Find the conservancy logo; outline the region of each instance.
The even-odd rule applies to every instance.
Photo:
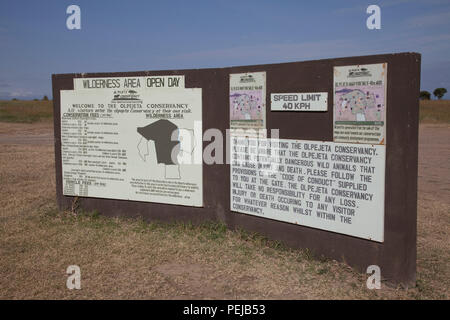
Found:
[[[132,101],[134,102],[141,101],[140,97],[138,92],[134,90],[115,90],[114,92],[114,96],[112,100],[113,104],[115,102],[121,102],[126,101],[124,102]]]
[[[364,77],[370,77],[371,75],[370,71],[366,68],[363,67],[359,68],[350,69],[347,77],[349,78]]]
[[[240,76],[240,83],[247,83],[256,82],[256,81],[253,77],[253,75],[249,74],[248,75],[244,75]]]

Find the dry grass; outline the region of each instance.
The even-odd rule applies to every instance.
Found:
[[[342,263],[312,257],[307,251],[293,250],[255,234],[228,231],[223,225],[210,223],[200,226],[177,224],[149,224],[139,220],[106,218],[95,212],[61,213],[56,210],[55,201],[54,164],[53,147],[49,145],[2,145],[0,149],[0,229],[0,299],[83,299],[132,298],[141,299],[206,298],[229,299],[261,298],[284,299],[449,299],[449,227],[448,176],[432,175],[430,169],[422,167],[422,175],[440,181],[441,194],[437,194],[421,182],[419,190],[418,287],[409,289],[393,288],[383,285],[381,290],[373,291],[366,289],[366,275],[358,273]],[[80,265],[82,290],[67,290],[65,268],[73,264]],[[449,148],[449,128],[443,128],[446,133],[444,144],[437,142],[444,150]],[[448,157],[443,166],[448,169]],[[433,160],[425,165],[434,165]]]
[[[419,107],[419,121],[422,123],[437,123],[450,124],[450,100],[421,100]]]
[[[20,100],[16,101],[0,101],[0,121],[5,122],[33,123],[40,121],[48,121],[52,120],[53,116],[53,106],[52,101],[31,101]]]

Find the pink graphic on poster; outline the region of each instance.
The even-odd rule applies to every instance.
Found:
[[[335,96],[335,121],[352,121],[377,122],[384,121],[385,117],[384,92],[384,85],[369,85],[367,86],[336,87]]]
[[[263,120],[262,90],[241,90],[241,91],[230,94],[230,120]]]

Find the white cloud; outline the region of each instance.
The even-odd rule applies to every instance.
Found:
[[[25,89],[20,88],[17,88],[7,91],[0,92],[0,95],[3,96],[13,98],[13,97],[22,98],[28,98],[33,96],[34,95],[32,91]]]
[[[27,97],[33,95],[33,92],[31,91],[18,90],[11,92],[11,96],[23,97]]]

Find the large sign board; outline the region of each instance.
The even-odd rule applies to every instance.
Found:
[[[202,139],[202,98],[201,89],[122,89],[116,90],[103,89],[87,90],[61,90],[61,149],[63,188],[63,195],[117,199],[195,206],[203,206],[202,169]]]
[[[380,265],[383,277],[397,283],[413,284],[416,278],[418,92],[420,88],[420,53],[401,53],[228,68],[53,75],[56,188],[57,202],[60,210],[71,209],[76,198],[80,208],[114,216],[141,216],[148,221],[187,222],[221,221],[231,228],[239,228],[258,233],[296,248],[307,248],[316,254],[346,262],[364,273],[369,265]],[[216,162],[202,165],[202,151],[211,153]],[[225,139],[225,132],[229,127],[232,139]],[[220,164],[231,159],[230,167]],[[276,129],[282,139],[277,140]]]
[[[231,143],[231,187],[230,202],[231,210],[234,211],[350,235],[380,242],[384,241],[384,206],[385,146],[375,145],[362,145],[327,142],[283,139],[259,139],[239,137],[233,137]]]

